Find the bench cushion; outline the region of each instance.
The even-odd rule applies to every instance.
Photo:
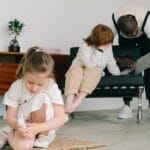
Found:
[[[136,75],[137,74],[133,74],[114,76],[110,75],[107,71],[107,68],[106,70],[106,75],[103,77],[102,78],[100,82],[92,93],[92,94],[87,97],[126,97],[124,96],[138,97],[139,95],[139,90],[144,88],[144,83],[142,74]],[[124,57],[130,58],[135,60],[139,58],[140,56],[140,52],[138,47],[131,47],[113,46],[113,51],[114,55],[121,58],[126,58]],[[70,50],[70,62],[72,62],[72,61],[76,55],[79,47],[72,47]],[[119,65],[120,69],[124,69],[126,68],[121,68],[123,67]]]

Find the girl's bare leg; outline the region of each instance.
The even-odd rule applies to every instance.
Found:
[[[33,145],[35,137],[31,138],[25,138],[21,136],[16,132],[18,131],[12,131],[8,133],[8,141],[10,145],[13,149],[14,150],[32,150],[33,149]]]
[[[31,118],[32,122],[41,123],[46,121],[46,116],[47,104],[43,104],[41,108],[40,109],[36,111],[31,113]],[[48,135],[48,132],[44,132],[41,134]]]
[[[55,138],[55,131],[53,130],[51,131],[41,132],[39,133],[37,138],[34,143],[34,146],[37,147],[43,148],[47,148],[49,144],[53,142]],[[32,122],[40,123],[45,122],[47,121],[46,114],[48,107],[48,105],[47,104],[43,104],[41,108],[40,109],[36,111],[31,113]],[[52,114],[51,119],[53,116]],[[53,111],[52,109],[51,111]]]

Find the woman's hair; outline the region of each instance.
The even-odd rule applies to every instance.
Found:
[[[112,30],[107,26],[102,24],[98,24],[98,25],[94,27],[90,35],[85,39],[83,40],[90,46],[99,47],[99,46],[108,44],[113,42],[114,35],[113,34]]]
[[[119,18],[117,22],[117,24],[119,28],[121,31],[122,32],[127,36],[132,35],[134,35],[134,33],[138,26],[137,20],[136,20],[135,16],[128,14],[129,15],[124,15]]]
[[[16,73],[16,78],[19,79],[23,77],[27,72],[33,73],[37,72],[35,73],[47,73],[49,78],[54,78],[54,72],[53,74],[54,66],[54,62],[52,58],[49,54],[45,52],[41,49],[37,47],[33,47],[29,48],[27,52],[22,59]]]

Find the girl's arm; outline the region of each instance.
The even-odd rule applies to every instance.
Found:
[[[54,117],[50,120],[46,122],[40,123],[31,123],[27,124],[27,131],[29,134],[33,134],[31,136],[34,134],[38,134],[38,133],[47,131],[54,130],[59,128],[64,124],[65,120],[65,115],[64,106],[59,104],[53,104],[54,112]]]
[[[8,124],[14,129],[16,129],[16,123],[17,113],[17,109],[9,106],[7,106],[7,110],[6,119],[5,119]]]
[[[60,127],[64,124],[65,119],[65,115],[64,106],[59,104],[53,104],[54,112],[54,117],[50,120],[47,122],[39,124],[39,130],[40,132],[45,131],[52,130],[56,129]]]
[[[7,110],[6,117],[5,119],[9,126],[13,128],[14,129],[19,131],[19,128],[21,132],[25,132],[21,129],[23,127],[17,123],[17,109],[9,106],[7,106]]]

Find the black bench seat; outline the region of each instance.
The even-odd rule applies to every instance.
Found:
[[[94,98],[101,97],[126,97],[124,96],[137,97],[138,99],[137,120],[138,123],[140,123],[142,118],[142,95],[144,88],[144,82],[142,74],[137,74],[139,75],[133,74],[135,73],[126,75],[113,76],[106,72],[106,75],[102,77],[102,78],[100,82],[96,88],[92,93],[91,95],[88,95],[88,97],[96,97]],[[126,57],[130,57],[136,60],[136,59],[140,57],[140,51],[138,47],[130,47],[130,48],[118,46],[113,46],[113,50],[114,56],[116,56],[122,58]],[[79,48],[80,47],[72,47],[70,50],[70,64],[76,55]],[[64,88],[64,80],[63,82],[62,89]],[[122,69],[119,65],[120,69],[121,71]]]

